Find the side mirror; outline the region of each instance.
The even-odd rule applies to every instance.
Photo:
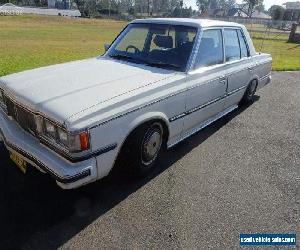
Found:
[[[105,53],[106,52],[107,52],[110,46],[109,44],[104,44]]]

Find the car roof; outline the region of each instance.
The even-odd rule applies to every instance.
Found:
[[[147,19],[137,19],[131,22],[132,23],[150,23],[161,24],[180,25],[191,26],[199,28],[214,27],[243,27],[243,25],[237,23],[231,22],[220,21],[216,20],[202,19],[182,18],[151,18]]]

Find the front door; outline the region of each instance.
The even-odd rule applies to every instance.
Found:
[[[224,58],[223,48],[222,29],[208,29],[203,31],[199,51],[195,63],[194,70],[188,73],[187,80],[186,105],[186,114],[184,118],[184,130],[185,132],[183,136],[187,135],[198,129],[201,124],[210,118],[214,117],[224,109],[224,96],[226,95],[227,83],[226,73],[223,66]]]

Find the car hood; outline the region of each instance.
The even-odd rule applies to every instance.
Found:
[[[36,111],[44,113],[50,117],[62,123],[72,116],[95,105],[100,105],[119,96],[131,94],[136,90],[175,75],[174,71],[166,70],[114,60],[102,58],[94,58],[90,59],[55,65],[27,71],[10,75],[0,78],[3,89],[17,101]]]

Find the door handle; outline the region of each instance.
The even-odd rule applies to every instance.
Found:
[[[226,84],[227,82],[227,78],[225,77],[221,77],[219,80],[221,84]]]

